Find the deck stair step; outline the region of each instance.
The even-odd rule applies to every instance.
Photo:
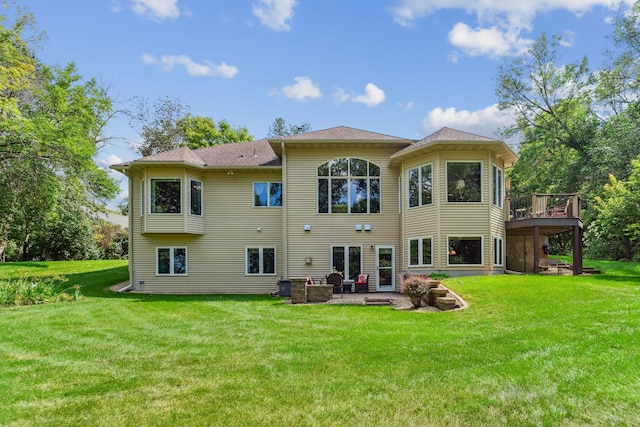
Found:
[[[596,269],[592,267],[583,267],[583,273],[592,274],[601,274],[601,271]]]
[[[392,305],[392,301],[390,299],[384,298],[370,298],[366,297],[364,301],[365,301],[365,305]]]

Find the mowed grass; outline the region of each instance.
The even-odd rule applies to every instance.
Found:
[[[467,310],[437,313],[398,312],[388,307],[327,305],[291,305],[269,296],[176,296],[115,294],[107,290],[108,285],[126,280],[126,265],[97,262],[86,269],[79,263],[65,274],[81,285],[86,298],[78,302],[0,309],[0,425],[15,426],[203,426],[334,426],[640,425],[640,267],[636,264],[603,264],[604,274],[597,276],[502,276],[449,279],[445,282],[471,304]],[[40,268],[51,271],[66,268],[65,263],[42,263]],[[14,267],[0,266],[1,273]]]

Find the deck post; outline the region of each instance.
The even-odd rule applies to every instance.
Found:
[[[583,247],[582,243],[583,237],[583,229],[578,226],[574,226],[573,229],[573,274],[578,275],[582,274],[583,270]]]
[[[533,244],[534,248],[533,249],[534,253],[533,254],[533,273],[538,275],[539,271],[539,226],[534,226],[533,229]]]

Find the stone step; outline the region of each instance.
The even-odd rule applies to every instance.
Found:
[[[365,301],[365,305],[391,305],[392,303],[393,302],[389,299],[379,298],[370,298],[366,297],[364,301]]]
[[[456,299],[452,297],[438,297],[435,304],[438,309],[443,310],[450,310],[454,308],[455,308],[456,303]]]

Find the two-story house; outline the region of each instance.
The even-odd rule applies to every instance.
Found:
[[[369,290],[373,292],[396,291],[398,272],[443,272],[452,276],[505,273],[508,208],[505,204],[505,171],[518,159],[515,153],[502,141],[445,128],[421,140],[417,141],[345,127],[338,127],[293,136],[222,145],[192,151],[186,147],[111,166],[129,177],[130,280],[134,290],[152,293],[268,293],[276,289],[278,278],[309,276],[319,279],[337,269],[348,279],[360,273],[370,274]],[[542,244],[544,237],[529,232],[523,247]],[[523,272],[534,261],[523,258]]]

